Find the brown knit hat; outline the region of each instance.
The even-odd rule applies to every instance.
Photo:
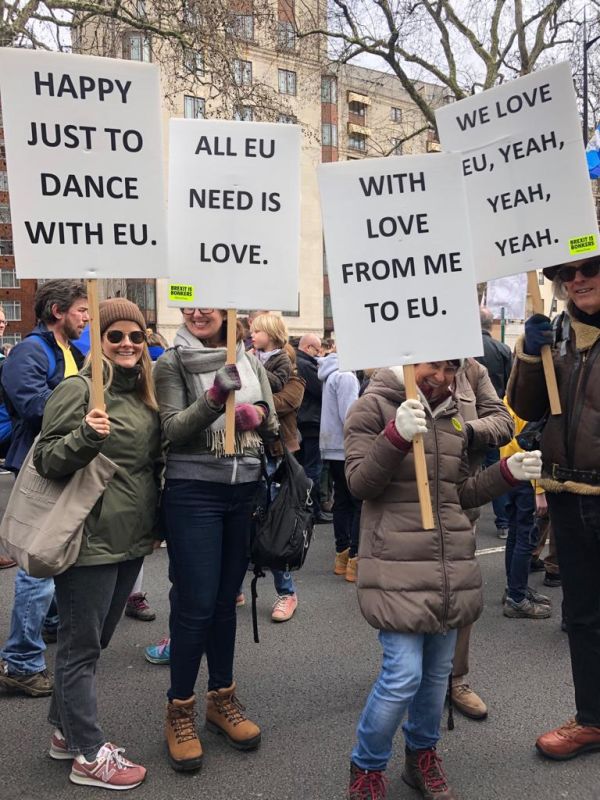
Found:
[[[112,324],[118,321],[127,320],[134,322],[145,332],[146,328],[146,322],[138,306],[132,302],[124,298],[114,298],[99,302],[99,315],[100,329],[101,335]]]

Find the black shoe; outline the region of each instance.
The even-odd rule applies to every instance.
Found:
[[[543,584],[549,587],[561,587],[562,583],[560,574],[554,574],[546,572],[544,577]]]
[[[316,515],[313,519],[314,524],[331,524],[333,521],[333,514],[325,511],[321,511],[318,515]]]
[[[561,631],[566,632],[568,631],[568,627],[566,618],[564,616],[561,620]]]
[[[530,572],[538,572],[545,570],[544,560],[538,558],[534,559],[532,557],[530,564]]]

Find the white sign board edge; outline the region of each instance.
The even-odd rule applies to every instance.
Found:
[[[169,149],[169,283],[179,285],[183,293],[179,298],[169,293],[168,306],[296,310],[298,306],[300,225],[300,164],[301,126],[291,124],[232,121],[171,119],[170,124]]]
[[[443,151],[461,153],[473,239],[473,249],[478,280],[484,281],[587,257],[598,252],[599,236],[569,63],[562,63],[523,77],[436,110],[436,118]]]
[[[370,159],[319,165],[318,176],[335,334],[341,369],[346,370],[411,364],[481,355],[483,350],[475,276],[459,157],[451,154],[438,154]],[[447,273],[436,275],[426,257],[435,265],[441,265],[441,254],[445,257]],[[374,183],[381,188],[381,195],[364,191]],[[451,253],[456,253],[453,268]]]
[[[124,60],[0,47],[0,81],[16,271],[19,278],[145,278],[166,276],[166,221],[162,165],[163,157],[158,66]],[[98,185],[103,177],[102,198],[95,189],[85,190],[85,174]],[[120,198],[107,196],[109,178],[112,193],[124,195]],[[24,222],[28,221],[33,235],[29,236]],[[37,225],[44,224],[45,238]]]

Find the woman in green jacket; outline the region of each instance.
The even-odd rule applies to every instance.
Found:
[[[96,668],[100,653],[109,644],[146,555],[152,552],[156,524],[161,456],[160,425],[145,332],[145,321],[137,305],[119,298],[100,302],[100,324],[105,380],[105,410],[89,410],[89,382],[73,375],[58,386],[46,405],[40,437],[35,449],[34,462],[39,474],[52,479],[66,478],[90,462],[100,451],[118,466],[115,475],[86,520],[80,554],[75,565],[54,578],[60,621],[55,667],[55,681],[48,721],[55,727],[50,746],[50,757],[73,760],[70,781],[79,784],[116,789],[132,789],[145,779],[146,769],[123,758],[123,750],[108,741],[97,720],[96,695]]]

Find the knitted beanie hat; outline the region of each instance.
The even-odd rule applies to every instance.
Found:
[[[145,333],[146,327],[146,322],[138,306],[132,302],[124,298],[113,298],[99,302],[99,315],[100,329],[101,335],[111,325],[117,321],[126,320],[136,323]]]

